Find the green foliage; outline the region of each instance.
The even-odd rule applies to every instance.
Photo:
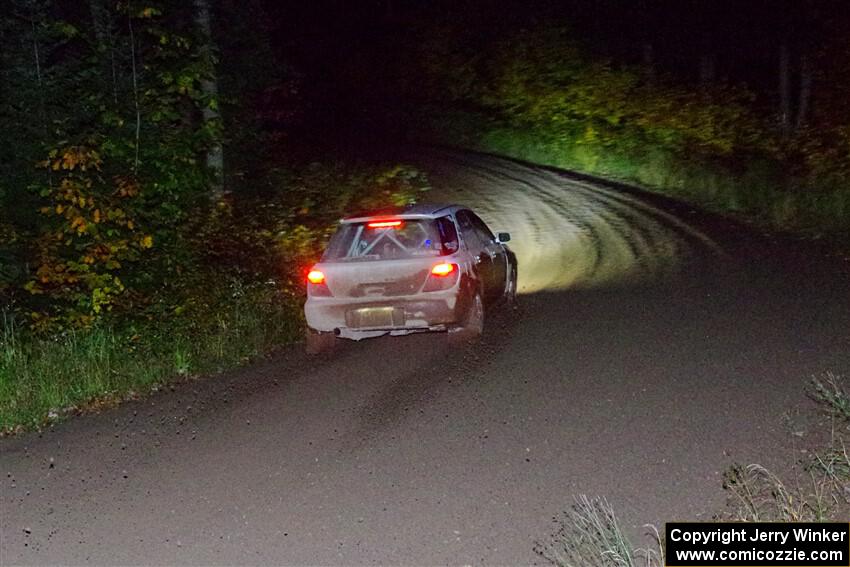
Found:
[[[423,50],[422,68],[427,75],[431,112],[443,104],[442,118],[419,126],[425,140],[452,143],[631,182],[719,211],[745,215],[773,228],[836,233],[850,231],[850,114],[841,94],[830,104],[827,93],[840,93],[835,88],[822,94],[812,125],[797,132],[793,138],[784,138],[771,126],[770,117],[759,114],[752,94],[743,87],[721,83],[695,90],[662,76],[648,77],[643,70],[588,56],[564,27],[538,28],[472,41],[459,29],[448,26],[430,39],[437,51]],[[441,67],[434,53],[450,52],[454,65]],[[834,65],[832,74],[850,85],[845,66]],[[829,55],[844,54],[842,61],[850,61],[846,45],[828,49]]]
[[[48,338],[33,337],[6,316],[0,334],[0,432],[22,427],[36,427],[69,413],[94,409],[142,394],[176,377],[221,371],[246,362],[280,344],[301,337],[299,306],[293,299],[267,284],[244,285],[236,279],[229,282],[206,282],[212,287],[179,314],[173,313],[162,319],[142,319],[122,324],[99,324],[87,329],[65,331]]]
[[[144,295],[132,294],[132,310],[125,306],[117,318],[117,305],[109,317],[91,318],[82,330],[75,324],[45,336],[39,326],[14,324],[12,315],[4,312],[5,324],[0,341],[0,430],[42,424],[47,416],[99,406],[142,393],[172,377],[221,371],[302,336],[303,273],[317,257],[336,220],[351,211],[414,202],[428,186],[422,173],[403,165],[349,168],[341,165],[326,167],[314,163],[300,172],[280,171],[266,180],[270,184],[281,183],[285,188],[253,197],[199,207],[177,232],[189,259],[167,282],[159,282]],[[98,245],[94,235],[115,224],[116,235],[127,242],[125,250],[84,262],[66,261],[61,272],[38,271],[55,279],[35,284],[59,298],[58,285],[66,294],[83,296],[90,285],[104,286],[99,269],[122,253],[137,256],[156,253],[157,241],[147,239],[123,216],[94,223],[95,204],[79,205],[79,197],[59,203],[76,209],[69,217],[85,216],[86,230],[62,213],[48,212],[60,226],[68,226],[62,234],[85,254]],[[130,200],[136,195],[115,196]]]
[[[807,130],[801,136],[801,144],[799,148],[803,155],[811,180],[815,183],[822,183],[830,186],[846,187],[850,176],[850,116],[847,116],[843,124],[826,128],[825,131]]]
[[[300,336],[304,268],[313,262],[337,219],[352,210],[413,202],[428,183],[419,171],[402,165],[301,164],[285,155],[286,128],[302,106],[296,77],[270,55],[269,36],[248,28],[252,20],[261,19],[262,1],[216,3],[213,33],[221,42],[220,50],[196,29],[194,5],[153,0],[139,4],[98,0],[77,4],[52,0],[12,0],[11,10],[0,15],[0,145],[16,149],[0,163],[0,297],[6,326],[0,339],[0,429],[41,423],[46,415],[140,392],[173,376],[221,370]],[[211,202],[204,155],[220,141],[228,148],[229,193],[218,203]],[[221,99],[208,95],[217,57],[231,58],[219,70]],[[216,22],[225,21],[241,34],[221,34]],[[205,120],[204,112],[222,110],[224,120]],[[275,128],[270,134],[260,132],[262,122]]]
[[[468,146],[515,157],[533,162],[579,171],[638,184],[645,188],[691,202],[713,211],[742,215],[769,227],[807,232],[839,234],[850,230],[850,190],[839,184],[829,183],[818,177],[819,185],[814,187],[801,180],[789,179],[781,164],[770,158],[753,159],[735,168],[716,162],[683,157],[675,152],[656,147],[643,148],[640,152],[621,152],[616,149],[573,144],[570,140],[553,140],[537,135],[532,131],[502,127],[491,129]]]
[[[25,272],[22,260],[18,255],[19,237],[14,226],[0,216],[0,304],[10,304],[13,291],[21,285]]]
[[[116,178],[109,184],[100,176],[102,161],[98,152],[84,146],[64,147],[61,153],[54,150],[44,165],[62,176],[54,178],[54,184],[41,189],[43,204],[40,211],[48,219],[41,225],[41,233],[37,239],[38,263],[34,277],[23,287],[32,294],[48,296],[50,309],[63,318],[62,323],[72,326],[88,326],[95,316],[108,309],[125,288],[119,274],[124,265],[138,260],[142,252],[153,245],[152,236],[136,230],[136,219],[132,212],[140,192],[138,185],[131,179]],[[54,321],[49,311],[33,311],[31,315],[42,330]]]
[[[450,85],[445,89],[450,99],[463,101],[498,114],[509,127],[531,130],[549,140],[564,140],[572,144],[623,151],[636,151],[648,144],[679,152],[687,151],[712,156],[724,156],[736,151],[749,151],[770,146],[771,142],[765,135],[749,106],[752,96],[742,88],[720,85],[709,91],[693,92],[666,81],[646,81],[638,69],[615,66],[611,61],[588,58],[571,38],[568,30],[556,27],[521,31],[510,37],[490,43],[483,52],[469,53],[458,65],[441,67],[433,63],[431,54],[425,56],[425,69],[437,76],[431,80]]]
[[[850,48],[845,39],[850,31],[850,22],[845,17],[829,21],[829,29],[815,55],[815,78],[813,111],[810,123],[795,139],[790,141],[791,150],[800,152],[809,174],[811,185],[827,184],[846,188],[850,179],[850,107],[847,103],[847,93],[850,89]],[[845,209],[846,214],[850,214],[850,210]]]
[[[301,169],[273,170],[266,178],[267,190],[219,205],[206,212],[202,211],[187,224],[186,239],[194,244],[201,262],[217,270],[246,275],[257,279],[301,277],[300,268],[316,260],[336,221],[350,212],[413,203],[428,187],[426,177],[416,169],[405,165],[351,167],[340,164],[328,165],[313,163]],[[289,267],[282,271],[281,266]]]
[[[208,72],[198,54],[191,14],[153,2],[130,9],[130,4],[113,5],[96,0],[90,3],[91,12],[62,10],[51,2],[16,2],[17,13],[2,24],[25,48],[17,49],[14,39],[3,45],[11,48],[6,57],[12,68],[5,74],[14,88],[4,92],[0,114],[1,136],[16,136],[2,142],[22,148],[1,198],[26,207],[14,232],[24,235],[19,252],[30,258],[31,271],[24,288],[31,296],[17,295],[35,328],[44,331],[92,325],[110,311],[131,311],[153,282],[169,277],[186,256],[178,230],[195,202],[204,194],[206,179],[198,159],[207,146],[222,135],[199,118],[203,106],[218,103],[204,98],[199,85]]]

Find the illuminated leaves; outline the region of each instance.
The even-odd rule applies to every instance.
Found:
[[[161,16],[162,14],[161,10],[153,7],[145,7],[137,13],[137,18],[144,19],[148,19],[152,18],[156,16]]]
[[[54,302],[65,303],[61,318],[76,325],[89,324],[99,315],[112,309],[124,293],[125,286],[119,272],[140,258],[142,252],[155,246],[152,235],[138,231],[137,223],[130,212],[136,209],[142,192],[136,178],[117,175],[105,180],[101,174],[104,164],[99,151],[87,146],[77,145],[58,148],[50,152],[43,166],[62,174],[58,182],[41,190],[40,194],[48,202],[38,209],[49,220],[49,228],[38,241],[38,261],[34,277],[23,287],[32,294],[48,297]],[[41,325],[47,325],[48,317],[43,312],[39,320]]]
[[[9,170],[20,171],[20,179],[4,179],[0,193],[11,184],[19,194],[29,190],[37,204],[21,201],[36,214],[35,222],[29,224],[21,274],[13,286],[27,289],[30,294],[18,294],[21,312],[39,313],[32,324],[41,329],[90,324],[110,311],[132,311],[155,295],[178,269],[189,271],[193,250],[178,237],[189,211],[206,191],[207,174],[197,160],[222,130],[201,127],[201,111],[219,103],[201,95],[199,85],[211,70],[198,56],[194,22],[185,16],[191,12],[159,0],[152,2],[98,4],[113,25],[97,29],[98,15],[83,11],[51,10],[49,17],[38,14],[32,32],[37,35],[22,43],[21,79],[10,83],[14,101],[25,102],[15,114],[20,126],[6,129],[6,145],[13,149]],[[5,243],[4,219],[0,218],[0,294],[5,291],[2,257]],[[34,76],[32,45],[40,49],[41,77]],[[27,147],[12,147],[17,135]],[[74,24],[61,22],[65,16]]]
[[[99,153],[93,149],[82,146],[68,146],[61,151],[55,150],[50,152],[49,159],[40,163],[45,167],[49,167],[54,171],[65,170],[72,171],[78,168],[84,172],[91,168],[99,170],[102,162]]]
[[[87,224],[85,219],[81,216],[76,216],[71,220],[70,227],[70,231],[75,231],[80,235],[86,232]]]
[[[723,157],[739,150],[773,150],[774,141],[751,108],[752,95],[742,88],[720,85],[698,92],[666,82],[662,76],[647,82],[639,70],[587,56],[572,39],[568,30],[555,26],[520,31],[507,38],[492,41],[476,53],[464,52],[463,46],[452,44],[452,34],[440,38],[446,44],[425,56],[424,64],[431,80],[438,83],[451,100],[461,100],[476,107],[493,111],[510,125],[574,144],[598,148],[639,149],[655,144],[674,151]],[[461,59],[449,66],[432,59],[435,52],[442,58],[444,52],[447,60]]]

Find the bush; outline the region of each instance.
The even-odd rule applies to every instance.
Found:
[[[302,338],[303,272],[316,260],[337,219],[350,211],[413,203],[428,186],[426,177],[413,168],[401,165],[358,167],[312,165],[299,171],[278,172],[266,181],[287,183],[275,191],[197,208],[190,221],[180,228],[182,261],[168,278],[155,278],[157,272],[145,269],[148,278],[137,277],[135,288],[116,292],[115,299],[123,302],[123,308],[106,311],[86,324],[48,328],[30,325],[29,308],[17,313],[4,311],[0,336],[0,432],[23,426],[33,427],[71,412],[113,403],[143,393],[158,384],[182,376],[218,372],[243,363],[276,347]]]

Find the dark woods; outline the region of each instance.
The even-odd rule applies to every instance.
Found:
[[[170,313],[230,276],[290,281],[292,274],[280,269],[281,259],[298,253],[309,257],[330,221],[365,191],[384,195],[388,176],[401,176],[394,199],[404,199],[409,185],[400,169],[347,168],[343,166],[299,163],[291,136],[306,105],[300,91],[301,74],[272,53],[268,17],[261,1],[147,2],[16,0],[0,16],[2,71],[0,130],[3,146],[13,150],[0,167],[0,235],[0,293],[20,324],[43,332],[90,326],[101,320]]]

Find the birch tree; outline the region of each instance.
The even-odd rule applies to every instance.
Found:
[[[214,40],[212,34],[211,13],[209,0],[194,0],[195,16],[195,22],[198,28],[202,43],[199,49],[199,54],[206,68],[204,75],[200,81],[200,88],[205,100],[202,111],[205,127],[212,135],[212,140],[206,154],[206,164],[212,176],[211,193],[211,198],[218,201],[224,193],[224,152],[221,137],[222,121],[219,104],[219,95],[218,78],[215,67],[214,48]]]
[[[102,61],[101,65],[110,78],[113,102],[118,105],[118,75],[116,65],[116,59],[113,28],[113,17],[109,5],[103,0],[89,0],[89,9],[97,43],[97,52]]]
[[[790,68],[790,58],[788,45],[784,43],[780,46],[779,53],[779,96],[780,100],[779,117],[780,128],[784,134],[789,134],[791,130],[792,119],[791,114],[791,91]]]

